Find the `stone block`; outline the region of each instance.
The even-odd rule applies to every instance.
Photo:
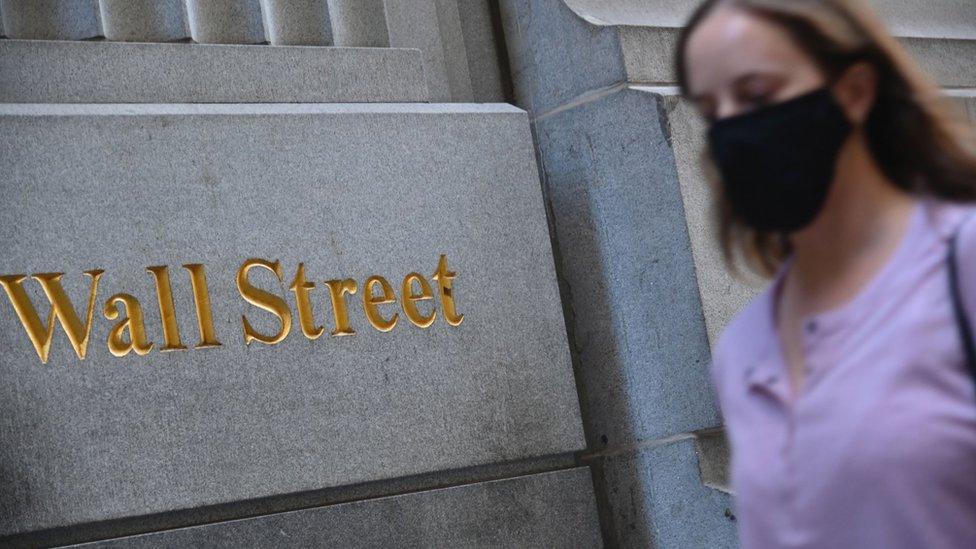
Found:
[[[191,36],[195,42],[207,44],[258,44],[266,41],[262,20],[261,6],[258,0],[185,0],[187,17]]]
[[[620,61],[620,39],[613,30],[588,24],[573,12],[560,0],[501,0],[500,4],[504,31],[509,48],[512,77],[517,84],[515,88],[516,103],[529,111],[532,117],[540,116],[564,104],[585,100],[586,95],[620,84],[626,80],[625,68]]]
[[[964,113],[968,115],[969,119],[976,124],[976,91],[970,91],[967,93],[962,93],[952,96],[955,101],[959,103]]]
[[[369,102],[420,102],[428,99],[420,51],[400,49],[280,47],[229,45],[71,42],[3,40],[0,46],[0,102],[109,103]]]
[[[949,38],[962,39],[976,39],[976,3],[966,0],[932,0],[923,3],[912,0],[870,0],[870,4],[874,7],[893,33],[898,36],[907,37]]]
[[[334,42],[336,46],[379,47],[387,47],[391,45],[389,37],[384,9],[383,0],[328,0],[328,6]]]
[[[0,0],[0,12],[2,12],[4,33],[8,38],[16,38],[42,40],[83,40],[101,35],[97,0]]]
[[[732,493],[730,474],[730,449],[727,438],[723,430],[718,429],[696,433],[696,445],[702,484],[721,491]]]
[[[902,38],[902,42],[924,71],[930,75],[940,86],[950,88],[976,88],[976,64],[971,60],[976,59],[976,39],[962,40],[958,39]]]
[[[10,174],[0,185],[8,209],[0,224],[0,275],[62,272],[66,296],[83,312],[90,286],[83,270],[102,269],[86,357],[80,361],[60,326],[56,328],[47,363],[43,365],[6,294],[0,298],[0,536],[149,515],[578,451],[584,446],[579,409],[526,113],[508,105],[350,104],[0,105],[0,173]],[[435,323],[418,328],[400,310],[398,326],[387,332],[369,325],[364,290],[346,298],[349,324],[357,334],[334,338],[338,312],[324,281],[350,278],[358,287],[373,274],[393,280],[395,304],[380,305],[381,318],[390,319],[403,300],[399,281],[415,270],[435,286],[436,299],[418,305],[425,316],[435,306]],[[279,296],[295,317],[290,335],[278,344],[245,343],[243,318],[267,338],[283,330],[277,317],[243,301],[238,274],[248,257],[280,262],[282,277],[262,268],[246,274],[251,284]],[[125,291],[141,303],[150,353],[115,357],[106,342],[117,320],[102,311],[109,295]],[[299,263],[315,287],[309,296],[314,323],[328,331],[316,341],[304,336],[295,289]],[[187,264],[203,264],[213,336],[207,338],[197,296]],[[157,285],[146,267],[168,265],[173,313],[161,315]],[[172,318],[187,350],[158,352],[168,341],[165,318]],[[24,289],[45,316],[39,281],[27,279]],[[431,274],[455,271],[453,290],[443,290]],[[450,314],[444,296],[450,294],[463,320]]]
[[[620,57],[629,83],[669,83],[676,82],[676,75],[674,71],[674,55],[679,29],[671,28],[621,26],[614,27],[621,43]]]
[[[432,100],[467,102],[473,101],[472,86],[464,40],[461,29],[458,0],[385,0],[385,10],[391,46],[421,49],[424,57],[424,64]]]
[[[603,546],[588,468],[566,470],[343,504],[129,537],[80,546],[109,548],[200,547],[344,547],[348,548],[383,547],[500,547],[545,548],[552,547],[589,549]]]
[[[332,44],[332,33],[329,21],[328,5],[326,0],[261,0],[262,9],[267,37],[269,42],[273,45],[318,45],[323,46]]]
[[[662,438],[719,425],[708,377],[709,348],[675,163],[661,104],[656,96],[631,90],[622,90],[536,120],[535,126],[547,195],[552,213],[558,263],[571,337],[579,364],[576,377],[587,390],[580,395],[591,449]]]
[[[104,36],[107,40],[134,42],[161,42],[183,40],[190,35],[184,16],[185,12],[183,0],[100,0],[99,4]]]
[[[733,548],[738,546],[732,497],[727,493],[703,485],[694,439],[690,436],[679,440],[649,445],[595,458],[592,465],[597,471],[598,482],[602,482],[610,498],[603,515],[609,519],[612,539],[608,544],[625,549],[651,547],[662,549],[708,548],[712,549]]]

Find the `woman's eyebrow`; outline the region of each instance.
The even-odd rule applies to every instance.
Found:
[[[766,72],[757,72],[753,71],[739,76],[733,80],[732,85],[735,88],[748,84],[752,80],[763,78],[775,78],[776,75]]]

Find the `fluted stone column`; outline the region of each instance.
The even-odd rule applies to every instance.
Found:
[[[495,0],[462,0],[459,4],[459,14],[472,90],[472,101],[477,102],[506,102],[506,97],[503,72],[499,60],[499,49],[496,40],[491,4]]]
[[[101,35],[97,0],[0,0],[5,34],[8,38],[62,40],[83,40]]]
[[[162,42],[180,40],[190,36],[184,17],[184,0],[99,0],[99,5],[104,36],[109,40],[118,41],[153,42]]]
[[[332,45],[332,33],[329,21],[329,13],[327,0],[261,0],[261,4],[267,39],[272,45]]]
[[[265,41],[260,4],[259,0],[186,0],[186,8],[192,40],[201,43],[225,43],[248,44],[261,43]]]
[[[390,43],[383,0],[328,0],[328,6],[332,27],[335,46],[388,47]]]

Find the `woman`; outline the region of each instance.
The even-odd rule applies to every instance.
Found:
[[[965,222],[975,208],[965,204],[976,197],[976,161],[969,126],[938,93],[863,5],[850,0],[711,0],[700,7],[680,36],[676,63],[682,92],[707,118],[709,151],[718,184],[717,214],[727,261],[740,260],[773,277],[771,285],[729,325],[715,349],[712,373],[732,448],[731,477],[743,547],[889,548],[976,548],[976,392],[967,354],[966,314],[976,317],[976,222]],[[950,265],[958,264],[958,285],[950,284]],[[947,261],[950,248],[956,251],[955,264]]]

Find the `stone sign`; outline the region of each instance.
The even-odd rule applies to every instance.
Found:
[[[341,104],[132,105],[0,104],[0,165],[3,206],[0,228],[0,537],[164,512],[577,451],[584,443],[539,182],[525,112],[505,105]]]

